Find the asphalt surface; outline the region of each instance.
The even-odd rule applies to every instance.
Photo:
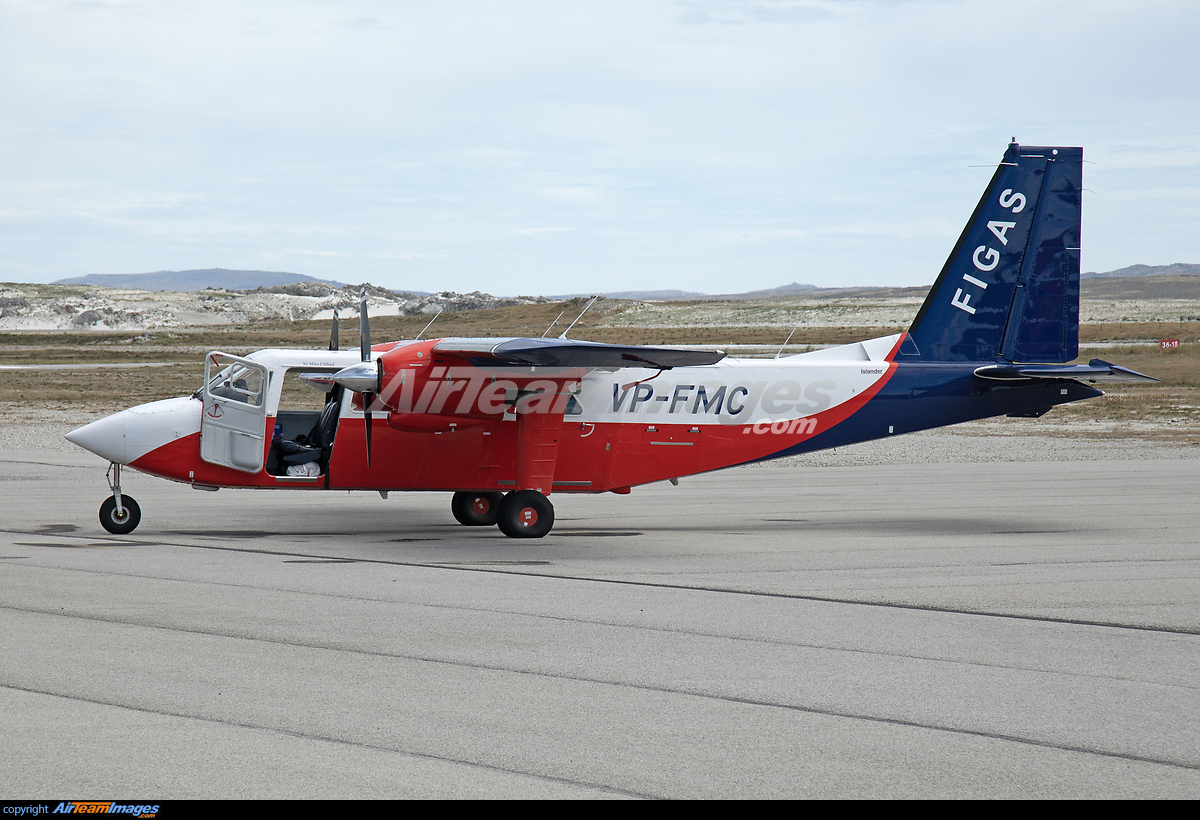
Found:
[[[370,494],[227,491],[211,494],[127,472],[124,489],[141,503],[144,523],[129,537],[109,536],[97,524],[105,464],[91,455],[10,451],[0,456],[0,785],[0,799],[250,797],[1200,797],[1200,459],[747,468],[637,489],[630,496],[554,496],[558,524],[543,541],[517,541],[452,522],[448,494]]]

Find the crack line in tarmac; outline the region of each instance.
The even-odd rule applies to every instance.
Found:
[[[301,739],[324,741],[348,746],[411,756],[418,758],[451,763],[509,774],[514,774],[545,781],[592,788],[602,791],[646,799],[660,799],[657,795],[646,794],[620,788],[502,767],[497,765],[446,756],[395,748],[332,736],[306,733],[278,727],[215,718],[130,705],[116,702],[31,688],[9,683],[0,683],[0,687],[12,690],[146,713],[212,724],[272,733]]]
[[[358,558],[239,547],[154,541],[147,544],[217,551],[266,555],[288,558],[335,560],[339,563],[358,563],[464,572],[469,572],[639,587],[806,601],[1003,619],[1195,636],[1200,634],[1200,629],[1193,629],[1131,624],[1108,621],[1019,614],[921,604],[880,601],[866,601],[847,598],[692,585],[531,572],[491,567],[470,566],[433,561],[429,562],[399,561],[374,558]],[[0,530],[11,534],[30,535],[50,535],[36,532]],[[52,536],[85,539],[68,533],[55,532]],[[123,540],[120,545],[130,546],[144,542]],[[88,536],[86,540],[94,540],[96,536]]]
[[[423,609],[443,609],[455,612],[483,612],[539,620],[545,620],[629,630],[802,649],[807,649],[922,661],[943,664],[1027,672],[1130,683],[1146,686],[1190,690],[1195,687],[1117,675],[1107,675],[1034,666],[1024,666],[864,648],[860,646],[849,647],[832,643],[805,642],[692,629],[588,618],[461,604],[448,604],[425,601],[398,601],[384,598],[283,587],[266,587],[209,580],[83,569],[75,567],[39,567],[35,568],[122,578],[207,586],[280,595],[309,596],[361,603],[383,603]],[[69,616],[109,623],[155,628],[161,625],[126,619],[77,613]],[[0,609],[39,614],[64,615],[68,613],[35,608],[0,604]],[[353,564],[359,562],[353,559],[299,559],[283,563]],[[555,579],[559,577],[532,574],[524,577]],[[208,634],[244,637],[234,633],[213,633]],[[336,648],[306,643],[313,648]],[[188,631],[181,627],[161,627]]]
[[[1171,628],[1084,619],[1061,618],[896,602],[881,602],[821,596],[691,585],[530,572],[490,567],[467,566],[435,562],[412,562],[355,558],[352,562],[505,575],[651,588],[785,599],[963,615],[1049,623],[1155,632],[1169,634],[1200,635],[1200,629]],[[309,558],[328,558],[335,557],[211,545],[169,544],[175,546],[214,550]]]
[[[506,666],[417,655],[330,646],[256,636],[249,636],[197,629],[125,622],[109,618],[13,607],[2,607],[6,609],[102,623],[118,623],[149,629],[313,650],[352,654],[391,660],[404,660],[452,667],[513,674],[692,697],[721,702],[780,709],[810,714],[942,732],[1011,742],[1039,747],[1200,771],[1200,763],[1159,758],[1061,743],[988,731],[816,707],[762,700],[695,690],[550,672]],[[20,687],[0,682],[0,686]],[[141,707],[125,706],[136,710]]]

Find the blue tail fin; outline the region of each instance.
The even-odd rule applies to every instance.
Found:
[[[1068,362],[1078,356],[1079,255],[1081,215],[1082,148],[1070,147],[1026,147],[1012,143],[913,323],[899,353],[901,358],[924,361],[969,361]]]

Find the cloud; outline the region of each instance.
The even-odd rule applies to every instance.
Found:
[[[855,236],[889,238],[946,238],[956,236],[963,227],[944,220],[910,220],[912,221],[855,223],[836,224],[804,229],[773,228],[749,230],[728,235],[730,241],[768,241],[786,239],[810,239],[828,236]]]
[[[1154,258],[1169,233],[1173,258],[1197,257],[1193,216],[1164,196],[1128,204],[1143,191],[1200,188],[1200,60],[1192,40],[1200,25],[1200,5],[1174,2],[837,2],[822,0],[565,3],[539,0],[518,3],[264,2],[80,3],[0,3],[0,73],[6,106],[0,141],[6,164],[0,191],[0,281],[34,271],[47,280],[102,270],[137,270],[142,259],[177,270],[204,266],[204,258],[244,259],[282,252],[306,273],[330,275],[351,266],[357,278],[401,284],[405,261],[435,260],[446,287],[489,290],[500,277],[513,292],[561,292],[561,270],[603,279],[615,289],[673,288],[719,292],[733,275],[749,289],[793,281],[911,284],[929,280],[987,180],[968,165],[996,161],[1013,133],[1028,144],[1086,146],[1085,184],[1103,193],[1086,201],[1084,235],[1097,270]],[[287,248],[300,238],[328,241],[336,250]]]
[[[566,233],[578,230],[574,228],[552,227],[538,227],[532,228],[513,229],[513,233],[520,236],[530,236],[551,233]]]
[[[382,30],[384,27],[379,18],[366,16],[348,20],[335,21],[334,25],[342,28],[354,30]]]

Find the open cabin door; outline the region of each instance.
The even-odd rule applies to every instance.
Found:
[[[251,473],[262,470],[265,449],[266,403],[268,372],[265,366],[250,360],[215,351],[207,355],[205,362],[200,454],[204,461]]]

